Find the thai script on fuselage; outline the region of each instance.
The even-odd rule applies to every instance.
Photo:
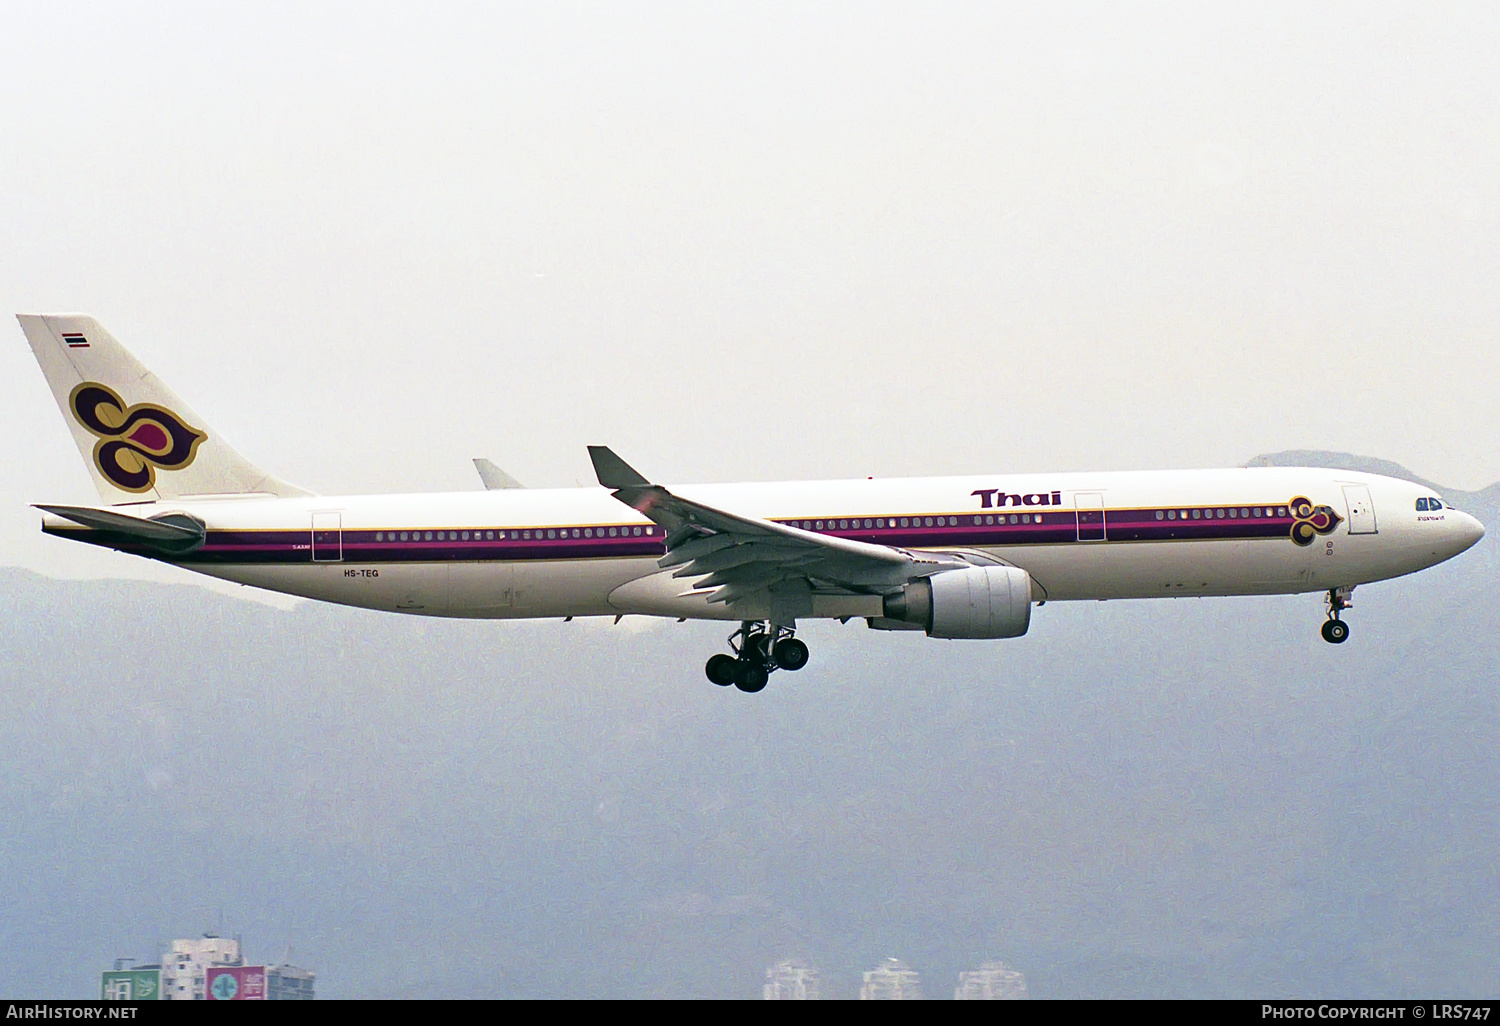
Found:
[[[1058,489],[1047,493],[1008,493],[1001,489],[980,489],[971,492],[971,496],[977,496],[980,500],[980,508],[986,509],[1009,506],[1062,506],[1061,493]]]

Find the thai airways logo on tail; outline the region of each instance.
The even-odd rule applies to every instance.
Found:
[[[128,405],[111,388],[95,382],[83,382],[70,394],[70,408],[79,423],[99,438],[92,455],[96,466],[106,479],[120,489],[131,492],[144,492],[154,487],[157,468],[176,471],[191,464],[201,443],[207,439],[207,434],[187,425],[169,410],[151,403]]]

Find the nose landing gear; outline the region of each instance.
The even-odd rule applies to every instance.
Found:
[[[1349,626],[1341,620],[1340,615],[1343,611],[1352,607],[1352,596],[1353,586],[1349,587],[1338,587],[1330,589],[1326,598],[1328,617],[1321,629],[1323,639],[1332,644],[1340,644],[1347,640],[1349,633]]]
[[[764,690],[771,672],[777,669],[795,671],[805,666],[809,658],[809,650],[805,643],[794,637],[793,628],[765,623],[746,621],[729,637],[729,644],[735,655],[716,654],[707,661],[705,672],[710,681],[719,686],[733,685],[748,694]]]

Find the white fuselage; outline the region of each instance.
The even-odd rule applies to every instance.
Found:
[[[1446,560],[1472,545],[1484,533],[1476,520],[1454,509],[1418,513],[1417,500],[1432,493],[1418,484],[1369,474],[1321,469],[1260,468],[1206,471],[993,475],[944,478],[683,486],[674,493],[711,506],[812,531],[912,550],[959,550],[1022,568],[1031,576],[1037,601],[1292,593],[1346,587],[1407,574]],[[107,543],[229,581],[342,604],[425,615],[510,618],[635,614],[753,621],[767,615],[754,599],[716,604],[658,567],[664,531],[599,487],[434,494],[300,497],[196,497],[128,507],[133,516],[190,513],[208,529],[204,546],[185,557],[165,557],[128,544]],[[881,617],[880,595],[814,591],[814,617]],[[88,530],[49,514],[43,527],[50,533],[91,541]]]

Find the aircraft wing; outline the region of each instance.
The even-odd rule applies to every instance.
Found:
[[[792,580],[806,580],[815,591],[874,594],[896,591],[907,582],[945,570],[974,565],[956,554],[917,551],[828,536],[761,519],[739,515],[687,499],[647,480],[605,446],[588,447],[600,484],[612,490],[616,498],[666,529],[666,553],[659,563],[662,568],[679,567],[673,576],[692,580],[691,591],[711,591],[708,601],[728,603]]]

